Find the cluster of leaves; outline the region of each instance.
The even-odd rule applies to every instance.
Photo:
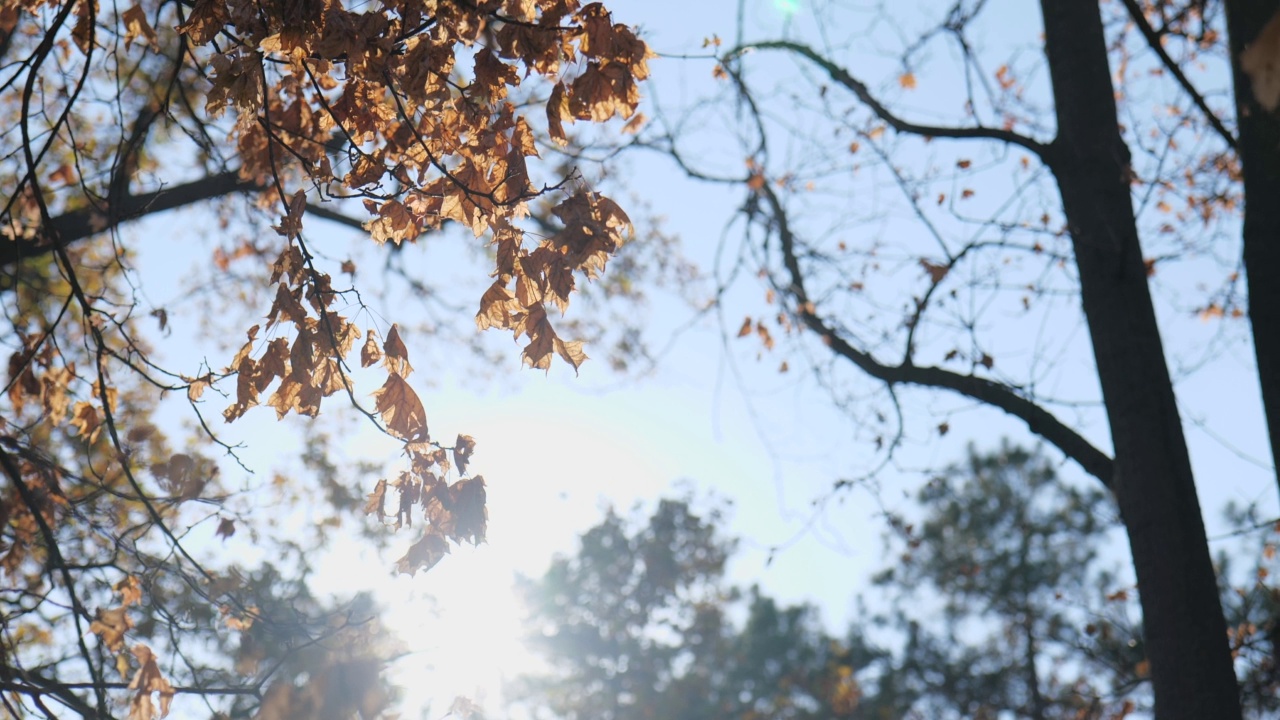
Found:
[[[618,206],[571,176],[540,186],[529,169],[543,135],[564,144],[566,122],[634,117],[650,51],[601,5],[562,0],[388,2],[367,6],[328,0],[270,2],[139,0],[125,8],[86,0],[17,0],[0,4],[0,117],[3,121],[0,293],[12,331],[0,431],[0,613],[0,681],[8,714],[60,716],[48,699],[86,717],[107,717],[127,693],[130,720],[163,717],[183,693],[203,698],[210,710],[283,718],[376,711],[386,698],[373,674],[386,643],[367,612],[317,601],[290,573],[307,574],[306,550],[284,539],[280,564],[246,571],[205,552],[194,528],[209,523],[208,538],[265,537],[243,517],[210,445],[238,458],[207,421],[203,408],[211,392],[231,398],[222,418],[231,423],[262,403],[278,415],[318,416],[324,399],[342,393],[373,422],[402,443],[410,470],[375,487],[367,510],[383,519],[389,487],[400,492],[396,524],[409,524],[413,505],[422,504],[428,531],[398,565],[406,573],[432,566],[452,541],[482,542],[486,524],[484,478],[466,475],[475,441],[462,434],[451,447],[432,439],[422,401],[407,380],[413,369],[397,325],[357,328],[349,307],[366,309],[359,295],[326,272],[303,229],[304,217],[362,226],[378,245],[397,247],[451,220],[482,238],[494,258],[492,286],[480,301],[477,325],[507,329],[524,340],[524,364],[545,370],[556,354],[576,368],[586,359],[581,343],[559,337],[547,309],[566,310],[578,277],[595,278],[629,235],[631,222]],[[149,213],[242,192],[277,222],[248,255],[264,261],[268,291],[245,299],[266,313],[225,367],[168,368],[144,339],[137,321],[149,314],[168,333],[168,313],[148,308],[130,273],[131,251],[121,225]],[[197,430],[185,452],[174,451],[159,419],[161,396],[186,397]],[[533,199],[546,195],[560,224],[554,233],[535,237],[521,228]],[[384,372],[370,410],[361,406],[354,369],[357,351],[361,367]],[[366,691],[329,693],[347,681],[381,694],[365,703]],[[367,223],[334,209],[366,211]],[[337,501],[350,493],[325,480]]]

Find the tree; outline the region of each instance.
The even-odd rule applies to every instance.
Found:
[[[914,427],[902,404],[906,388],[922,388],[1010,414],[1114,493],[1126,529],[1138,583],[1158,718],[1239,717],[1238,689],[1175,388],[1151,286],[1181,263],[1208,289],[1194,292],[1179,280],[1162,298],[1166,326],[1188,317],[1226,325],[1247,314],[1274,447],[1277,411],[1275,291],[1276,184],[1280,175],[1274,71],[1277,3],[1272,0],[1092,3],[1043,0],[1039,16],[964,0],[923,7],[924,21],[904,10],[824,7],[790,19],[783,35],[748,38],[744,19],[730,48],[709,37],[728,96],[717,106],[693,105],[692,113],[719,113],[714,117],[667,119],[638,141],[667,154],[692,177],[744,187],[740,219],[748,239],[727,278],[753,277],[739,266],[757,268],[776,307],[746,317],[739,334],[758,336],[769,348],[778,334],[795,332],[798,348],[838,362],[817,361],[842,406],[858,407],[886,466]],[[1082,403],[1099,402],[1106,432],[1082,425]],[[870,393],[853,378],[859,374],[879,385],[878,408],[869,413]],[[828,33],[837,26],[863,35],[842,41]],[[1089,343],[1074,340],[1082,317]],[[951,423],[934,419],[930,428],[944,434]],[[1079,363],[1092,368],[1088,376],[1066,370]],[[1248,297],[1239,287],[1242,268],[1248,278]]]
[[[905,717],[997,717],[1004,713],[1028,719],[1123,717],[1138,706],[1147,709],[1145,650],[1138,625],[1130,620],[1129,593],[1099,557],[1115,527],[1113,503],[1101,489],[1076,487],[1059,479],[1051,462],[1044,455],[1005,444],[1000,450],[981,455],[971,447],[966,464],[944,468],[918,493],[919,524],[896,520],[896,562],[876,575],[875,583],[890,599],[891,612],[873,613],[860,624],[865,628],[894,627],[905,639],[901,655],[879,685],[889,698],[908,697],[892,714]]]
[[[547,658],[548,672],[526,678],[517,686],[516,701],[547,718],[785,718],[822,717],[930,719],[1017,717],[1031,720],[1120,718],[1150,705],[1141,632],[1131,618],[1133,602],[1099,555],[1117,524],[1107,520],[1111,500],[1099,489],[1061,484],[1048,458],[1007,444],[988,455],[971,450],[967,463],[944,468],[918,495],[912,522],[897,517],[885,545],[889,562],[859,602],[860,614],[842,638],[829,636],[812,606],[782,606],[755,587],[747,591],[725,582],[722,569],[737,545],[722,535],[720,511],[694,514],[687,501],[662,500],[649,520],[624,520],[612,512],[584,535],[574,556],[558,558],[540,580],[524,582],[533,644]],[[1250,704],[1268,697],[1249,693]]]
[[[648,522],[627,521],[612,512],[583,535],[575,557],[557,559],[541,580],[523,582],[535,635],[530,639],[549,661],[549,674],[522,679],[515,696],[538,717],[626,720],[632,718],[851,718],[857,703],[857,686],[834,641],[820,627],[815,609],[809,606],[782,607],[753,587],[747,594],[723,584],[724,564],[736,544],[720,535],[718,509],[700,517],[685,501],[662,500]],[[738,628],[730,617],[745,598],[746,622]]]
[[[13,1],[0,5],[0,108],[3,112],[1,298],[8,324],[9,371],[0,417],[0,701],[13,717],[108,717],[125,706],[131,720],[165,716],[173,703],[202,701],[212,713],[268,718],[372,716],[386,703],[378,664],[396,649],[365,598],[331,608],[305,587],[311,554],[349,511],[424,529],[396,567],[411,574],[437,563],[453,543],[482,541],[486,527],[484,478],[469,473],[475,440],[463,434],[451,443],[430,435],[424,406],[407,378],[413,369],[398,325],[373,321],[359,329],[352,318],[369,309],[353,285],[354,265],[316,247],[313,219],[364,229],[378,245],[397,247],[447,223],[464,226],[492,256],[493,279],[480,301],[477,325],[512,330],[526,365],[545,369],[556,355],[576,368],[585,358],[580,342],[558,336],[547,308],[565,309],[579,279],[596,277],[630,232],[626,213],[575,177],[539,178],[539,143],[565,143],[564,123],[632,116],[650,52],[599,3],[547,0],[346,3],[140,0],[126,7],[81,0]],[[249,263],[246,303],[260,318],[234,356],[204,362],[152,347],[171,321],[133,282],[131,222],[217,197],[273,227],[215,253],[211,267],[230,278],[232,262]],[[352,407],[402,444],[408,469],[358,490],[344,484],[322,450],[304,459],[310,477],[250,482],[205,409],[213,403],[231,423],[263,403],[284,416],[316,417],[325,398],[344,394]],[[329,501],[315,524],[278,528],[278,516],[319,496]],[[237,565],[213,543],[239,543],[271,550],[272,563]],[[535,199],[555,230],[535,237],[522,229]],[[193,432],[177,432],[173,407],[184,404]],[[279,503],[264,509],[261,499],[274,492]]]

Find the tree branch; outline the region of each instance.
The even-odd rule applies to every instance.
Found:
[[[1210,124],[1232,150],[1238,150],[1236,137],[1226,127],[1208,105],[1205,99],[1191,83],[1181,69],[1168,54],[1161,42],[1161,37],[1147,20],[1136,0],[1122,0],[1131,18],[1146,40],[1149,46],[1157,55],[1161,61],[1204,115]]]
[[[836,354],[848,360],[864,372],[889,386],[916,385],[949,390],[999,409],[1024,421],[1029,429],[1055,446],[1110,489],[1113,479],[1113,460],[1051,413],[1006,385],[973,375],[964,375],[937,367],[919,367],[908,362],[898,365],[885,365],[869,353],[855,347],[842,337],[817,314],[817,308],[809,298],[795,248],[795,239],[788,223],[786,213],[772,187],[767,182],[758,191],[770,206],[779,238],[784,264],[789,274],[790,284],[786,289],[795,300],[797,314],[804,325],[823,339]]]
[[[843,68],[824,57],[808,46],[789,41],[765,41],[741,46],[730,51],[725,58],[738,56],[750,50],[785,50],[804,57],[825,71],[831,79],[852,92],[879,118],[897,131],[931,138],[976,139],[996,140],[1025,148],[1043,159],[1049,150],[1045,144],[1010,130],[983,126],[957,127],[923,125],[908,121],[898,116],[881,103],[871,92],[869,88]]]
[[[149,215],[236,193],[260,191],[262,186],[240,178],[237,171],[226,171],[183,184],[137,195],[126,195],[108,214],[93,208],[71,211],[54,218],[49,229],[40,237],[0,244],[0,267],[11,265],[19,261],[51,253],[59,247],[65,247],[100,232],[106,231],[126,222]],[[306,211],[313,216],[356,229],[364,230],[362,221],[311,202]]]

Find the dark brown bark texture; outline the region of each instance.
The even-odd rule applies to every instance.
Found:
[[[1057,112],[1058,134],[1048,155],[1063,201],[1080,278],[1082,303],[1090,334],[1115,452],[1113,488],[1128,533],[1140,594],[1158,720],[1228,720],[1242,716],[1222,610],[1188,454],[1153,307],[1130,195],[1129,152],[1120,135],[1099,4],[1077,0],[1042,0],[1046,47]]]
[[[1260,106],[1254,95],[1250,80],[1240,67],[1240,56],[1280,9],[1280,0],[1225,0],[1233,70],[1239,140],[1238,146],[1244,181],[1243,255],[1246,272],[1249,308],[1262,397],[1274,462],[1280,450],[1280,111],[1270,112]]]

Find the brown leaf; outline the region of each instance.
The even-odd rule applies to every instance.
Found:
[[[216,537],[221,537],[224,541],[234,535],[236,531],[234,520],[230,518],[221,518],[215,533]]]
[[[420,570],[428,570],[440,561],[450,551],[447,540],[441,535],[429,529],[418,541],[411,546],[404,556],[397,561],[396,566],[398,573],[413,575]]]
[[[132,651],[140,666],[128,688],[137,691],[131,702],[129,720],[151,720],[156,717],[163,718],[167,716],[175,693],[174,688],[163,676],[158,666],[155,655],[147,645],[138,644],[133,647]],[[158,693],[159,701],[158,708],[152,704],[152,693]]]
[[[471,436],[459,434],[455,442],[453,452],[454,463],[460,474],[466,475],[466,468],[475,449],[476,442]]]
[[[566,89],[563,83],[557,83],[553,88],[546,106],[546,113],[548,124],[548,133],[553,140],[562,145],[568,142],[563,126],[563,120],[570,116],[568,100],[566,96]]]
[[[95,613],[95,619],[91,622],[90,631],[98,635],[106,647],[112,652],[118,652],[123,646],[125,633],[133,627],[133,622],[128,616],[124,606],[106,610],[98,609]]]
[[[138,580],[135,576],[130,575],[116,583],[112,588],[117,592],[121,594],[122,598],[123,607],[127,607],[132,604],[138,604],[141,602],[142,592],[141,586]]]
[[[514,297],[510,291],[505,287],[505,280],[499,279],[485,292],[481,299],[481,306],[476,318],[476,323],[479,330],[485,330],[491,327],[511,328],[512,318],[512,304]]]
[[[383,350],[385,354],[384,365],[388,370],[406,378],[413,370],[408,360],[407,349],[399,334],[397,325],[393,323],[383,345]]]
[[[485,540],[487,523],[486,491],[484,477],[478,475],[472,478],[461,480],[449,488],[451,499],[449,510],[453,518],[453,528],[452,537],[459,542],[465,540],[477,545]]]
[[[87,443],[91,444],[95,442],[100,432],[101,418],[97,407],[91,403],[80,401],[75,404],[69,423],[77,430],[77,434]]]
[[[583,341],[578,340],[572,341],[564,341],[557,337],[554,340],[554,347],[557,354],[574,368],[576,373],[584,361],[589,359],[583,350]]]
[[[385,506],[387,483],[386,479],[380,479],[376,485],[374,491],[367,496],[364,512],[366,515],[376,513],[380,522],[386,517]]]
[[[382,357],[382,351],[376,340],[376,335],[374,329],[369,329],[367,333],[366,340],[361,352],[361,366],[367,368],[378,362]]]
[[[950,266],[945,264],[939,265],[922,258],[919,261],[920,266],[928,273],[932,282],[936,284],[940,282],[946,276],[950,269]]]
[[[418,396],[402,377],[394,373],[390,373],[387,380],[381,388],[374,392],[376,407],[388,429],[397,436],[407,440],[419,440],[428,436],[427,422],[424,408]]]

